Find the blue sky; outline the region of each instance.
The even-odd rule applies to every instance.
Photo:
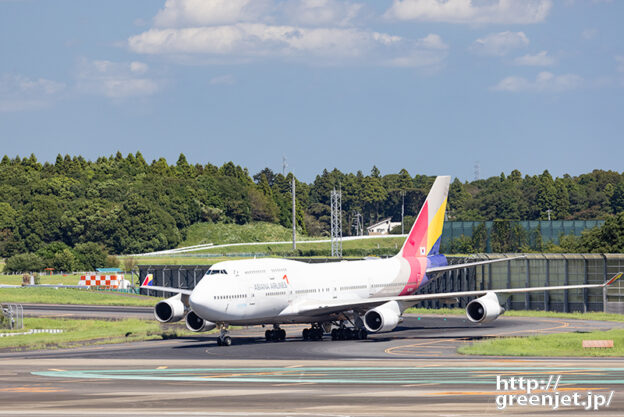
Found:
[[[41,161],[54,159],[58,153],[80,154],[90,159],[109,154],[141,151],[148,161],[163,156],[173,163],[182,151],[191,162],[221,164],[231,160],[254,173],[267,166],[280,172],[283,154],[298,177],[309,182],[324,168],[369,172],[374,164],[385,174],[405,168],[412,174],[449,174],[464,180],[473,179],[475,162],[479,161],[481,178],[517,169],[524,173],[578,174],[599,168],[622,171],[624,112],[624,2],[603,0],[405,0],[401,1],[275,0],[178,0],[88,1],[0,0],[0,154],[24,156],[34,152]]]

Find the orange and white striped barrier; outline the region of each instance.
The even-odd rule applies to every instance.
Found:
[[[112,289],[125,289],[129,282],[125,280],[123,275],[82,275],[78,284],[80,286],[91,286],[102,287]]]

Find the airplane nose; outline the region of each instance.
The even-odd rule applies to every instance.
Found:
[[[210,300],[212,300],[212,292],[206,285],[202,285],[195,288],[189,297],[189,303],[191,310],[204,319],[209,320],[215,313],[214,309],[214,305],[211,305]]]
[[[196,312],[197,312],[197,307],[199,307],[200,302],[200,298],[198,292],[199,291],[194,290],[193,291],[189,297],[189,304],[192,310]]]

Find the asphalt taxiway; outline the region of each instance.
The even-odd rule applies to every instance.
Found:
[[[537,318],[504,317],[486,325],[476,325],[459,316],[408,316],[394,333],[374,335],[364,341],[301,341],[301,326],[286,326],[287,340],[281,343],[264,342],[262,327],[237,329],[232,332],[234,343],[230,348],[217,346],[214,335],[114,345],[102,345],[60,351],[0,352],[0,415],[22,416],[133,415],[167,416],[176,415],[348,416],[477,415],[500,413],[496,407],[496,376],[561,376],[560,392],[614,393],[611,405],[599,411],[601,415],[624,415],[624,359],[465,357],[454,352],[461,344],[491,336],[542,334],[559,332],[601,330],[624,327],[623,323]],[[512,407],[504,414],[552,415],[552,410],[543,407]],[[558,408],[557,413],[567,415],[589,415],[581,408]]]
[[[302,341],[301,332],[305,325],[284,325],[287,335],[286,342],[264,342],[264,328],[257,326],[232,330],[233,345],[228,347],[217,346],[215,334],[200,333],[196,336],[170,340],[161,340],[114,345],[103,345],[74,349],[12,353],[0,353],[0,359],[7,356],[29,358],[91,358],[98,359],[112,356],[125,359],[254,359],[271,360],[394,359],[398,358],[419,359],[443,359],[454,360],[467,358],[456,353],[456,349],[463,344],[490,337],[507,336],[521,336],[562,332],[584,332],[624,327],[624,323],[580,320],[567,320],[548,318],[503,317],[485,325],[472,323],[463,316],[441,316],[427,315],[421,316],[407,315],[402,323],[392,333],[370,334],[367,340],[332,341],[326,336],[323,341]]]

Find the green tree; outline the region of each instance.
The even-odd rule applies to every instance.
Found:
[[[104,247],[100,244],[93,242],[89,242],[85,243],[80,243],[75,246],[74,250],[76,261],[76,266],[80,269],[87,271],[92,271],[105,266],[108,254]]]
[[[612,195],[610,200],[610,204],[613,211],[613,213],[617,214],[624,211],[624,182],[619,182],[615,187]]]
[[[6,272],[40,272],[43,268],[43,260],[37,255],[33,253],[21,253],[23,254],[18,254],[11,257],[6,260],[5,268],[4,268]]]
[[[73,252],[69,249],[64,249],[56,253],[52,262],[52,267],[57,271],[68,272],[72,272],[76,270],[77,264],[76,258]]]

